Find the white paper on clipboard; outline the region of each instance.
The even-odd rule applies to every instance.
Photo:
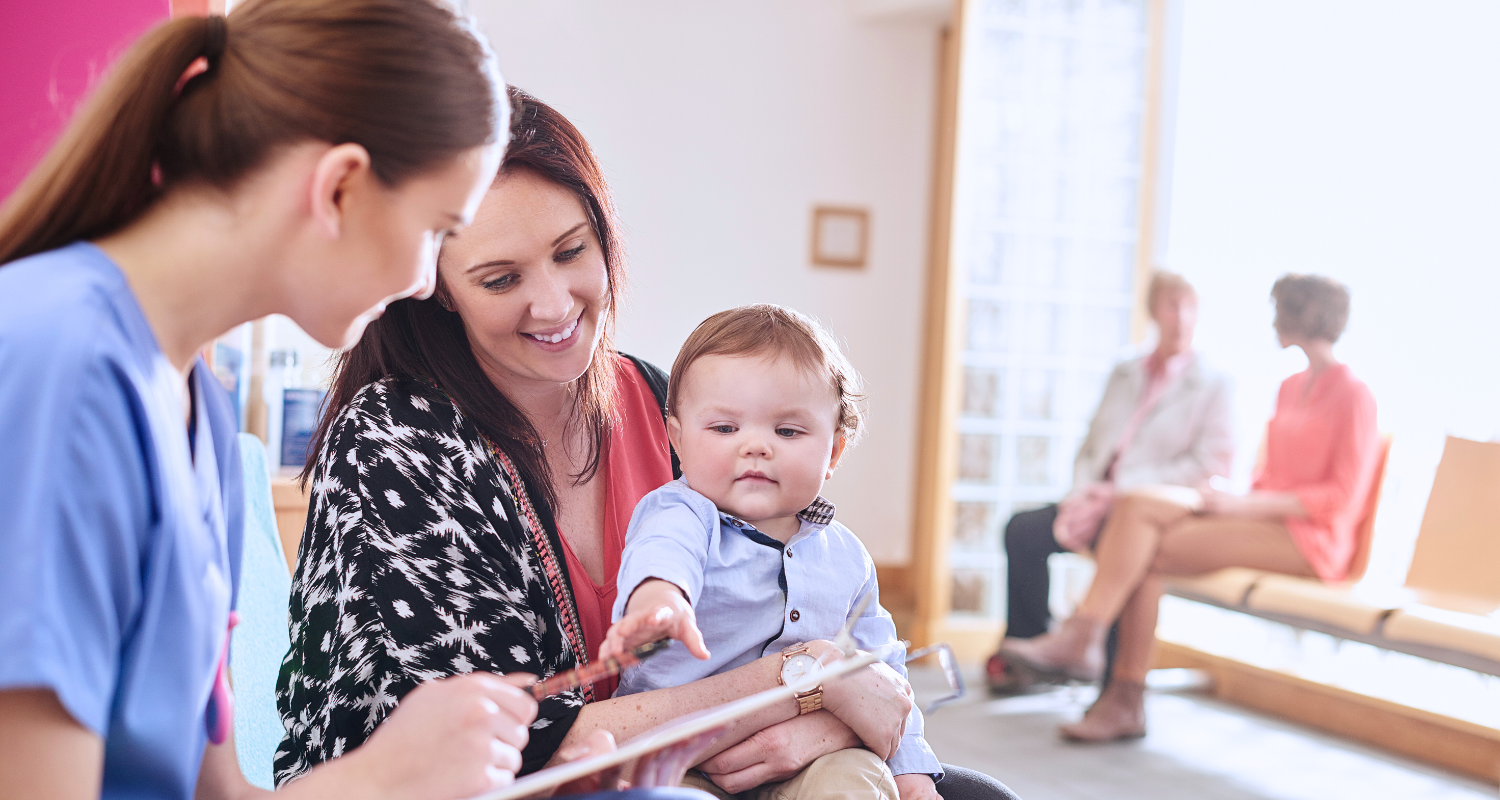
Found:
[[[566,763],[528,775],[505,787],[473,797],[468,800],[516,800],[542,793],[566,783],[627,763],[660,749],[727,725],[735,720],[779,702],[792,701],[795,694],[812,690],[833,679],[879,660],[878,653],[859,653],[808,673],[802,680],[682,717],[636,736],[610,752]]]

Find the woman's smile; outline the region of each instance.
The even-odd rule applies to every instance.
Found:
[[[558,352],[567,349],[577,342],[581,319],[583,315],[581,313],[568,323],[551,329],[538,332],[523,332],[522,335],[548,352]]]

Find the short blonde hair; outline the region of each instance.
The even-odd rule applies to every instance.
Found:
[[[1146,302],[1146,310],[1149,316],[1153,311],[1158,300],[1166,293],[1182,294],[1190,297],[1196,301],[1197,295],[1195,288],[1182,276],[1172,272],[1158,270],[1153,272],[1148,287]]]
[[[1279,333],[1337,342],[1346,326],[1350,310],[1350,292],[1343,284],[1324,276],[1292,273],[1283,276],[1276,281],[1271,291],[1276,310],[1274,326]]]
[[[797,311],[774,304],[754,304],[719,312],[700,323],[685,341],[672,367],[667,399],[669,413],[677,415],[681,387],[693,363],[702,358],[714,355],[732,356],[775,355],[788,357],[801,368],[826,376],[835,392],[838,412],[835,430],[844,437],[846,446],[854,444],[864,430],[863,388],[862,381],[830,332],[814,319]]]

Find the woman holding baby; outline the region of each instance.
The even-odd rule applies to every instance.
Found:
[[[516,115],[507,156],[472,225],[443,242],[434,297],[393,303],[340,363],[310,469],[312,497],[293,587],[292,643],[277,690],[286,733],[276,766],[279,783],[364,742],[410,690],[431,679],[472,671],[550,675],[595,659],[609,627],[626,528],[641,497],[674,479],[675,462],[663,416],[667,377],[657,368],[612,350],[612,333],[625,279],[617,221],[599,166],[579,131],[547,105],[512,89]],[[745,718],[719,741],[720,752],[699,766],[721,788],[735,793],[789,777],[822,755],[899,737],[911,706],[910,689],[896,671],[879,663],[824,688],[822,710],[800,715],[795,703]],[[778,686],[784,657],[776,650],[704,680],[613,699],[614,681],[542,700],[523,755],[523,773],[611,746],[673,718]],[[1008,790],[986,777],[947,766],[937,789],[947,797],[1008,797]],[[806,643],[813,657],[829,655],[834,645],[822,639]],[[689,649],[702,654],[703,643],[689,636]]]

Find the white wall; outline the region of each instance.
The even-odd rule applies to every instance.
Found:
[[[1500,25],[1500,5],[1480,0],[1319,0],[1186,0],[1180,71],[1169,263],[1199,285],[1203,300],[1198,344],[1238,377],[1239,424],[1246,460],[1252,454],[1281,379],[1305,366],[1298,352],[1278,352],[1270,326],[1269,288],[1276,277],[1288,271],[1327,273],[1352,287],[1353,307],[1349,329],[1335,351],[1367,382],[1378,400],[1381,427],[1396,436],[1371,571],[1392,582],[1402,578],[1445,433],[1486,440],[1500,433],[1500,150],[1500,51],[1493,38]]]
[[[590,140],[607,172],[625,225],[630,257],[630,298],[621,317],[619,347],[668,368],[681,342],[698,322],[717,310],[752,302],[780,302],[816,316],[847,342],[847,352],[868,383],[871,428],[867,439],[854,450],[826,492],[880,563],[905,563],[910,551],[922,304],[937,59],[937,26],[931,19],[891,18],[843,0],[769,0],[753,3],[711,3],[694,0],[470,0],[469,7],[491,39],[506,78],[564,112]],[[808,262],[810,212],[816,203],[860,205],[871,209],[871,261],[863,271],[813,269]]]

